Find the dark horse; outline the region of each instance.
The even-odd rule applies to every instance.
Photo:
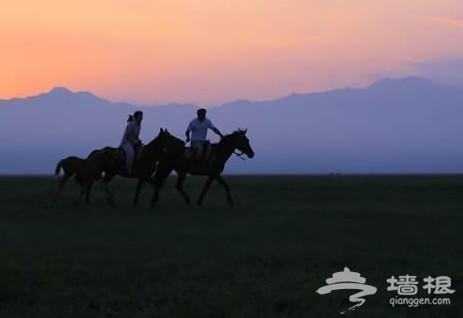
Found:
[[[167,149],[183,149],[185,144],[183,141],[171,135],[167,130],[161,128],[158,135],[149,143],[145,146],[143,148],[139,157],[135,161],[132,174],[128,175],[125,171],[125,154],[122,149],[110,147],[95,150],[89,154],[87,158],[91,158],[102,151],[109,152],[111,160],[115,160],[120,163],[114,169],[114,165],[108,164],[103,168],[104,173],[103,182],[106,185],[117,175],[124,177],[138,179],[136,191],[133,201],[133,205],[137,205],[139,194],[144,183],[148,182],[154,185],[152,177],[155,170],[156,164],[163,152],[167,151]]]
[[[207,176],[207,180],[197,201],[197,205],[201,205],[204,197],[213,181],[216,180],[224,187],[228,203],[233,206],[233,202],[228,184],[224,180],[221,176],[227,161],[233,153],[237,154],[236,149],[242,153],[237,155],[246,154],[248,158],[254,158],[254,152],[250,145],[249,140],[246,135],[246,130],[237,130],[231,134],[224,136],[220,142],[210,145],[211,148],[206,158],[199,159],[195,159],[191,152],[190,148],[186,148],[180,149],[176,148],[167,150],[160,159],[156,171],[154,178],[154,192],[152,200],[152,206],[159,200],[159,192],[165,180],[174,169],[177,174],[176,188],[182,196],[187,204],[191,206],[191,202],[183,188],[183,184],[187,174]]]
[[[73,176],[75,176],[75,180],[81,187],[81,191],[76,203],[80,201],[85,194],[86,204],[89,204],[90,197],[90,193],[92,186],[95,181],[99,181],[102,173],[106,167],[115,167],[115,163],[109,153],[103,150],[101,151],[96,151],[91,158],[85,159],[73,156],[68,157],[59,161],[55,169],[55,175],[59,174],[60,170],[63,170],[64,174],[59,183],[58,189],[55,196],[54,201],[56,201],[62,189],[68,180]],[[111,194],[103,184],[103,187],[107,194],[109,203],[112,204],[112,199]]]

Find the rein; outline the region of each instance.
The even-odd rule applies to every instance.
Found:
[[[244,152],[239,153],[235,150],[233,153],[239,158],[244,161],[246,161],[246,159],[242,156],[244,156]]]

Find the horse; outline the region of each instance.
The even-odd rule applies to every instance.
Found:
[[[80,201],[85,194],[85,199],[87,205],[90,201],[90,193],[93,183],[99,179],[104,169],[115,165],[115,164],[108,152],[102,151],[97,151],[91,158],[85,159],[74,156],[71,156],[63,159],[58,162],[55,169],[55,175],[57,176],[62,168],[64,174],[59,183],[54,202],[58,199],[61,191],[68,180],[73,176],[75,176],[75,181],[81,186],[81,191],[76,203]],[[112,198],[106,187],[104,185],[104,189],[108,197],[108,200],[111,205],[112,202]]]
[[[191,148],[184,148],[180,150],[178,148],[168,150],[160,157],[154,178],[154,191],[151,203],[154,206],[159,200],[159,192],[162,187],[165,180],[171,172],[175,170],[177,174],[176,188],[188,206],[192,206],[191,201],[183,188],[183,184],[187,174],[203,176],[208,176],[207,180],[197,201],[197,205],[201,206],[204,198],[212,182],[215,180],[221,184],[225,190],[228,203],[231,207],[234,204],[228,184],[224,180],[221,176],[226,163],[232,154],[236,154],[240,157],[245,154],[250,159],[254,157],[254,152],[246,135],[247,130],[237,130],[231,134],[224,136],[219,143],[210,144],[210,149],[206,158],[197,159],[188,152],[191,152]],[[242,153],[236,153],[237,149]]]
[[[90,153],[87,158],[91,158],[100,151],[110,152],[112,160],[116,160],[118,163],[117,167],[106,164],[104,171],[103,184],[107,185],[116,175],[128,178],[134,178],[138,179],[135,195],[132,203],[136,206],[138,203],[139,194],[144,183],[147,182],[154,185],[152,178],[158,160],[162,153],[168,149],[183,149],[185,145],[184,141],[177,138],[170,134],[167,129],[160,128],[159,134],[149,143],[143,147],[140,153],[135,160],[131,175],[125,171],[125,160],[121,160],[125,155],[124,151],[119,148],[107,147],[95,150]]]

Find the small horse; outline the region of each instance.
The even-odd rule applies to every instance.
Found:
[[[64,174],[59,183],[55,198],[55,202],[57,200],[62,189],[67,181],[73,176],[75,176],[75,180],[81,187],[81,191],[76,203],[80,201],[85,194],[86,204],[89,204],[89,199],[90,193],[93,183],[99,179],[104,169],[109,167],[115,164],[110,157],[108,152],[102,151],[97,151],[92,158],[84,159],[74,156],[68,157],[59,161],[55,169],[55,175],[58,175],[61,169],[63,170]],[[112,202],[112,196],[104,186],[110,205]]]
[[[186,155],[189,148],[183,148],[180,152],[177,148],[166,151],[159,161],[154,178],[154,191],[151,203],[154,205],[159,199],[159,192],[165,180],[174,169],[177,174],[176,188],[179,192],[187,204],[191,206],[191,202],[183,188],[183,184],[187,174],[209,176],[197,201],[200,206],[213,180],[217,181],[224,187],[229,205],[233,205],[233,202],[228,184],[224,180],[221,176],[226,163],[232,154],[234,153],[241,157],[244,153],[249,158],[254,158],[254,152],[250,145],[249,140],[246,135],[247,130],[237,130],[231,134],[224,136],[220,142],[210,145],[211,148],[207,157],[199,160],[190,155]],[[236,153],[236,150],[241,151],[241,154]]]
[[[128,178],[137,178],[138,180],[137,186],[133,202],[134,206],[138,204],[138,198],[143,184],[147,182],[153,184],[152,176],[155,170],[156,164],[162,153],[168,149],[172,150],[177,149],[184,149],[185,143],[184,141],[177,138],[170,134],[167,129],[163,129],[161,128],[158,135],[149,143],[142,148],[140,156],[135,161],[132,174],[127,174],[125,170],[125,162],[121,162],[120,158],[124,155],[121,149],[109,147],[95,150],[89,154],[87,158],[91,158],[100,151],[104,151],[112,154],[107,159],[119,162],[120,163],[116,166],[106,163],[104,169],[103,183],[106,185],[117,175]]]

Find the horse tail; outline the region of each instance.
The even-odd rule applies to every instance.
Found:
[[[56,177],[59,173],[62,167],[63,163],[64,160],[60,160],[57,164],[55,170],[55,175]]]

